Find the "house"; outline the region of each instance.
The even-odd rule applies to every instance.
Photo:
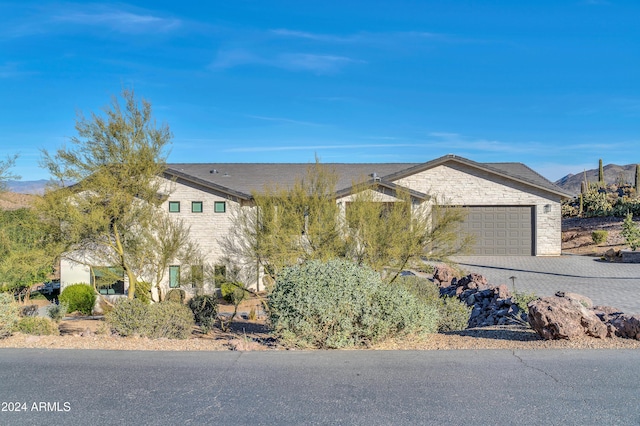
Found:
[[[365,179],[373,183],[381,196],[393,198],[393,191],[399,187],[408,190],[416,203],[426,202],[430,196],[437,196],[447,204],[467,207],[469,213],[463,229],[477,237],[470,254],[501,256],[555,256],[561,253],[561,199],[571,196],[522,163],[479,163],[454,155],[448,155],[425,163],[324,163],[338,174],[336,201],[345,204],[353,194],[353,183]],[[233,228],[232,211],[252,206],[252,193],[264,190],[266,185],[290,186],[306,173],[309,164],[261,163],[170,163],[163,177],[170,187],[169,195],[162,207],[170,215],[181,218],[189,226],[192,237],[199,244],[207,262],[224,274],[224,266],[220,261],[224,255],[221,241]],[[86,266],[64,260],[61,269],[62,287],[73,282],[88,282],[90,269]],[[169,288],[180,287],[181,265],[171,265],[165,285]]]

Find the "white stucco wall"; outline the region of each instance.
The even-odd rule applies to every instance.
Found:
[[[440,203],[452,205],[471,206],[534,206],[535,224],[534,234],[535,242],[535,254],[538,256],[561,255],[561,217],[560,196],[483,171],[457,163],[447,163],[396,181],[395,183],[436,197]],[[545,212],[545,205],[550,206],[550,212]]]
[[[61,291],[69,285],[81,283],[90,284],[90,267],[86,265],[72,261],[66,258],[62,258],[60,262],[60,277]]]

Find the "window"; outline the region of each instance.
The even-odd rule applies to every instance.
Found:
[[[217,213],[225,213],[226,211],[226,203],[223,201],[216,201],[214,204],[214,212]]]
[[[197,288],[202,288],[204,284],[204,269],[203,265],[192,265],[191,268],[191,281],[192,287]]]
[[[176,288],[180,286],[180,266],[169,266],[169,287],[172,288]]]
[[[120,267],[106,267],[91,267],[91,283],[98,291],[101,295],[113,295],[117,294],[121,295],[125,294],[124,285],[124,270]]]
[[[225,282],[226,280],[226,267],[222,265],[217,265],[219,266],[214,266],[214,276],[216,287],[219,287],[221,283]]]
[[[201,201],[193,201],[191,207],[192,214],[193,213],[202,213],[203,211],[203,202]]]
[[[180,212],[180,202],[178,201],[170,201],[169,204],[169,212],[175,213]]]

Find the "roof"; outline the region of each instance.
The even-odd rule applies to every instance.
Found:
[[[268,186],[292,187],[295,181],[306,174],[308,167],[315,163],[173,163],[167,165],[166,175],[189,182],[246,200],[251,199],[251,193],[263,191]],[[479,163],[454,155],[448,155],[425,163],[322,163],[322,165],[334,170],[339,178],[336,188],[337,194],[341,196],[349,193],[355,183],[364,181],[379,184],[392,189],[398,186],[393,181],[451,162],[460,164],[496,175],[564,197],[572,197],[568,193],[522,163]],[[413,190],[412,196],[425,199],[426,195]]]
[[[304,177],[309,167],[315,163],[173,163],[167,165],[166,173],[171,176],[225,192],[243,199],[250,199],[253,192],[263,191],[267,187],[275,185],[286,188],[291,187],[300,177]],[[395,173],[415,164],[399,163],[321,163],[326,167],[335,170],[339,178],[336,187],[337,192],[346,191],[356,183],[370,180],[374,173],[379,176]]]

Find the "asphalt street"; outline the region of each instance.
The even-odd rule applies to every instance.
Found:
[[[156,352],[4,349],[0,353],[0,425],[44,424],[89,425],[169,425],[180,424],[271,425],[275,424],[424,425],[512,424],[553,425],[640,424],[640,351],[625,350],[457,351],[349,351],[207,352]]]

